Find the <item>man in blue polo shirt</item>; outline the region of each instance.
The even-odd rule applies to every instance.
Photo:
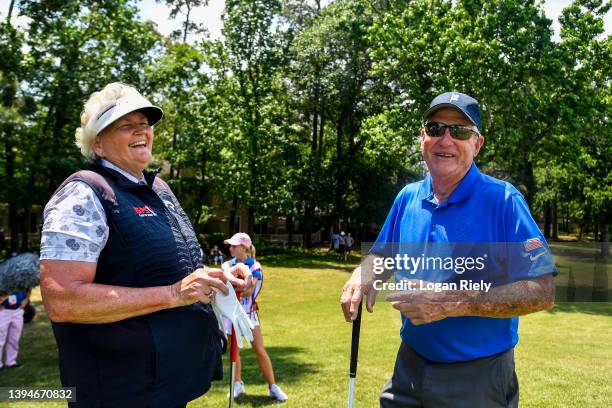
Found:
[[[393,272],[397,281],[404,283],[403,290],[387,297],[402,314],[401,343],[392,376],[380,395],[380,406],[384,408],[407,407],[518,407],[518,383],[514,367],[514,347],[518,341],[518,316],[553,307],[554,299],[553,276],[556,270],[546,243],[521,194],[511,184],[480,173],[474,162],[485,140],[480,133],[481,117],[479,104],[473,97],[457,92],[447,92],[435,98],[423,116],[424,124],[420,134],[421,151],[429,171],[424,180],[406,186],[397,196],[381,231],[369,254],[343,287],[341,302],[346,321],[354,321],[363,295],[367,296],[366,308],[372,313],[377,291],[387,276]]]

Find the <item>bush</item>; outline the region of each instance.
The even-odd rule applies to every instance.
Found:
[[[285,244],[270,243],[270,242],[263,240],[257,235],[253,234],[251,237],[256,250],[256,256],[292,254],[302,254],[306,251],[302,247],[296,244],[289,246]],[[216,233],[199,234],[198,237],[200,244],[207,255],[215,244],[229,257],[229,248],[222,242],[229,237],[222,233],[214,232]]]
[[[288,246],[287,244],[270,243],[270,242],[261,239],[257,236],[252,237],[257,252],[257,256],[278,255],[299,254],[303,254],[305,251],[301,246],[297,245]]]
[[[208,254],[214,245],[216,245],[220,248],[222,252],[229,256],[229,252],[227,246],[222,242],[227,238],[224,233],[216,232],[215,233],[201,234],[198,235],[198,239],[203,250]]]

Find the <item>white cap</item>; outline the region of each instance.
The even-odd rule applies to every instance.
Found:
[[[98,135],[113,122],[125,115],[135,111],[141,111],[148,119],[150,127],[159,122],[163,118],[163,113],[162,109],[152,104],[149,100],[138,94],[131,94],[120,98],[100,113],[96,119],[95,124],[95,134]]]

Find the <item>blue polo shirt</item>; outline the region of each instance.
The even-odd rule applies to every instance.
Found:
[[[434,282],[485,281],[493,287],[525,279],[531,279],[547,274],[556,274],[556,269],[546,242],[533,218],[523,197],[511,184],[480,173],[474,163],[447,201],[439,203],[434,198],[430,174],[422,181],[407,185],[397,196],[371,252],[387,256],[408,255],[414,258],[422,258],[420,266],[395,271],[396,280],[407,278]],[[426,359],[438,362],[461,362],[494,355],[513,347],[518,341],[518,318],[456,317],[416,326],[402,314],[401,339]],[[472,268],[465,269],[467,257],[478,258],[469,264]]]

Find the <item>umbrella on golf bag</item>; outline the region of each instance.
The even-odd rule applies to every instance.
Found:
[[[30,253],[25,253],[12,257],[0,264],[0,296],[6,296],[19,291],[25,291],[33,287],[38,286],[39,282],[39,258],[36,254]]]

